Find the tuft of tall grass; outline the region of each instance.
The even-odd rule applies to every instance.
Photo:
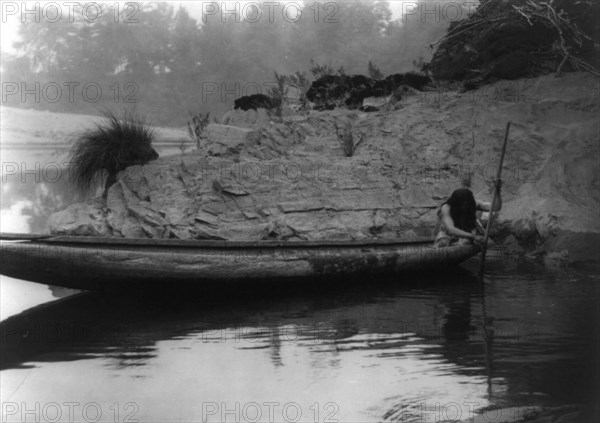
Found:
[[[146,164],[150,161],[158,158],[158,153],[151,147],[155,136],[155,131],[147,125],[145,119],[134,112],[124,111],[122,119],[113,110],[102,113],[106,119],[78,135],[71,150],[70,160],[73,167],[73,180],[77,188],[82,192],[88,191],[92,185],[106,177],[103,195],[105,199],[110,186],[116,182],[117,174],[129,166]]]
[[[281,75],[274,71],[274,75],[276,80],[276,85],[269,89],[268,93],[271,98],[275,111],[275,115],[282,118],[282,114],[284,103],[288,94],[288,77],[284,75]]]
[[[187,126],[188,136],[195,142],[198,149],[200,148],[202,143],[206,138],[205,132],[208,125],[210,121],[210,112],[207,112],[205,115],[201,113],[194,114],[190,113],[192,120],[187,122]]]
[[[288,76],[287,81],[290,86],[294,87],[298,90],[300,106],[303,108],[305,108],[307,104],[307,99],[306,95],[309,89],[310,89],[311,83],[306,72],[297,71],[296,73]]]
[[[337,122],[334,122],[334,126],[336,130],[337,139],[341,146],[344,153],[346,157],[352,157],[357,149],[364,139],[364,135],[362,132],[359,136],[359,140],[355,142],[353,133],[352,132],[352,123],[346,121],[341,129]]]
[[[368,69],[369,77],[374,80],[383,80],[384,76],[380,69],[375,64],[370,61],[368,63]]]

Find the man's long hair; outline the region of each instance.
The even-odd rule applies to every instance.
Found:
[[[473,193],[468,188],[462,188],[454,191],[445,203],[450,206],[450,214],[454,222],[455,227],[467,232],[471,232],[476,226],[476,217],[477,205]],[[464,210],[461,206],[465,204],[466,208]]]

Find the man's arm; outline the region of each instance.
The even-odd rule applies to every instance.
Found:
[[[502,183],[501,179],[494,182],[495,188],[497,195],[494,211],[500,211],[502,207],[502,202],[501,189]],[[477,201],[477,210],[489,212],[491,209],[491,202]]]
[[[446,204],[441,207],[442,220],[448,234],[461,237],[472,239],[476,239],[476,235],[462,230],[455,227],[454,222],[450,214],[450,207]]]

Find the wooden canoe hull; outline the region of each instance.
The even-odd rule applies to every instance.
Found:
[[[280,282],[309,278],[327,278],[369,274],[396,273],[411,270],[433,269],[461,262],[478,253],[479,247],[472,245],[433,249],[431,241],[411,242],[387,241],[313,242],[286,242],[274,241],[243,242],[156,240],[143,240],[89,237],[31,237],[25,240],[0,242],[0,273],[14,278],[77,289],[114,291],[148,289],[154,286],[186,287],[193,286],[223,286],[231,284],[246,284],[254,280],[268,280]]]

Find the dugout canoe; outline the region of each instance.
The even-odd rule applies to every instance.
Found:
[[[246,242],[190,240],[112,238],[101,237],[0,234],[0,274],[18,279],[76,289],[112,291],[143,290],[158,286],[163,287],[221,287],[230,284],[249,284],[253,281],[270,281],[278,283],[301,279],[331,279],[358,275],[391,274],[407,271],[429,270],[459,263],[478,253],[480,249],[477,245],[456,246],[439,249],[432,248],[433,239],[408,242],[397,240],[325,241],[264,241]]]

